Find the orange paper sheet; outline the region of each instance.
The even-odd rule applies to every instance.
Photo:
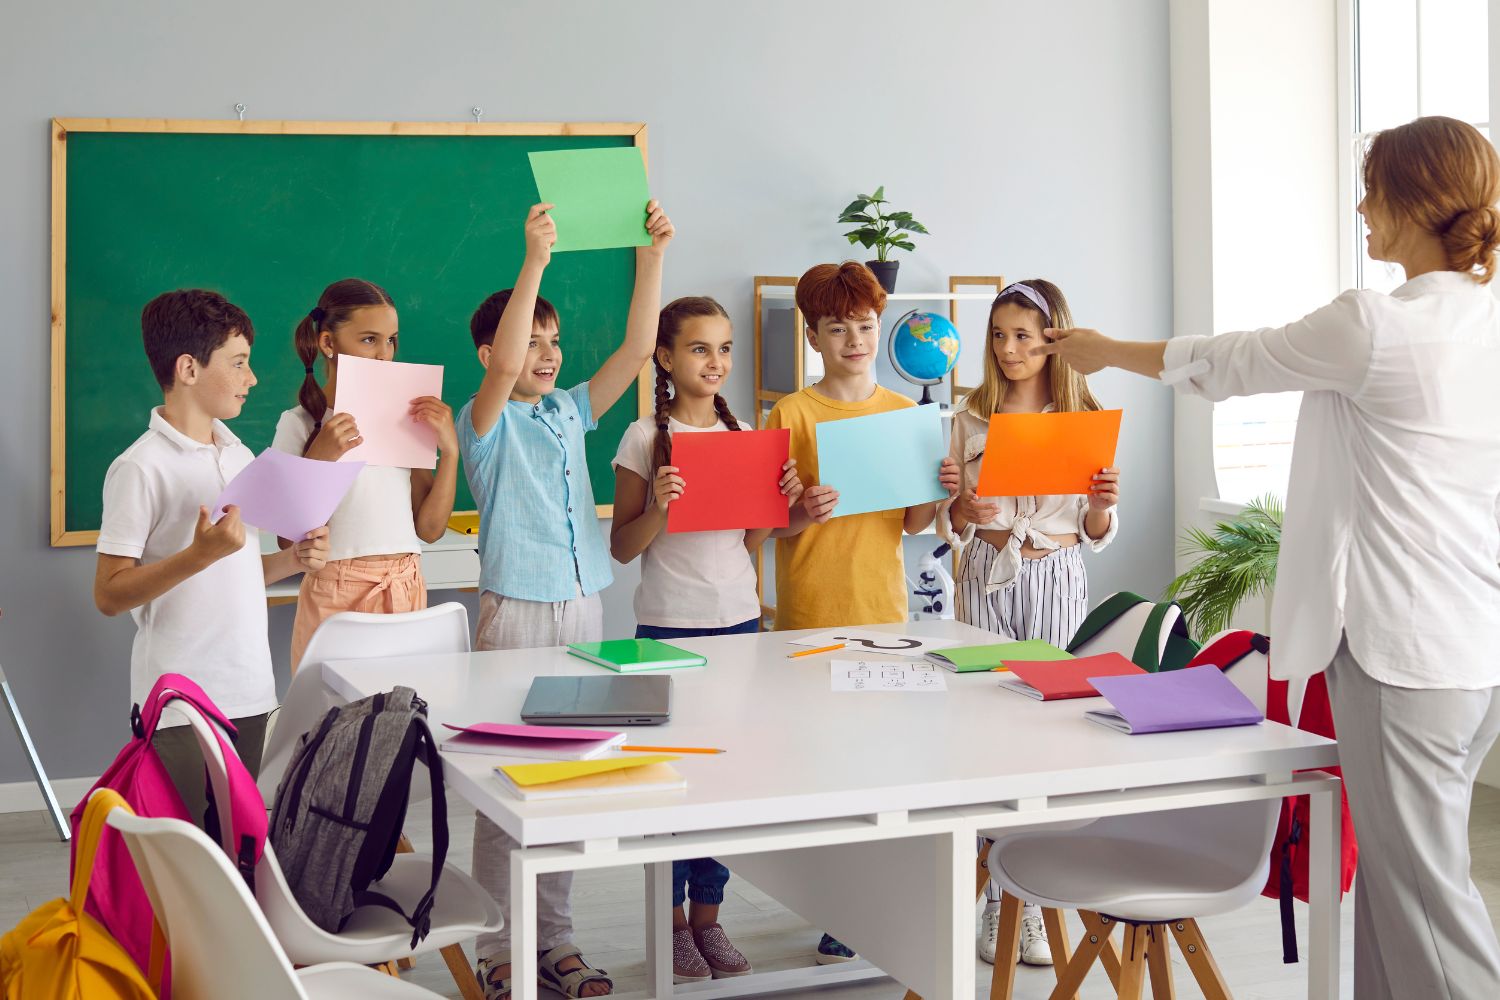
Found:
[[[976,493],[981,497],[998,497],[1084,494],[1089,492],[1094,474],[1114,463],[1122,413],[1121,409],[1085,412],[992,415]]]

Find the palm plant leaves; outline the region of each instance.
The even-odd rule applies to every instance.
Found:
[[[1212,534],[1192,527],[1184,535],[1180,554],[1203,556],[1168,586],[1166,597],[1179,600],[1193,632],[1201,640],[1227,628],[1235,611],[1244,600],[1264,593],[1274,586],[1282,527],[1283,505],[1279,499],[1269,494],[1248,503],[1243,512],[1234,519],[1216,524]]]

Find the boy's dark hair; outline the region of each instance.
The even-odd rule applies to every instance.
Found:
[[[491,294],[475,311],[470,320],[470,332],[476,348],[487,345],[492,345],[499,321],[514,290],[508,288]],[[554,306],[543,297],[537,296],[533,317],[535,323],[560,327],[559,316]]]
[[[163,390],[170,389],[175,381],[175,367],[178,358],[186,353],[206,367],[212,354],[237,332],[253,345],[254,331],[248,314],[216,292],[200,289],[181,289],[160,294],[145,305],[141,315],[143,345],[154,375]]]

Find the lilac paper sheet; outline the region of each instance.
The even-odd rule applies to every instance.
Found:
[[[1264,715],[1216,665],[1206,665],[1174,671],[1089,679],[1097,691],[1114,706],[1114,712],[1094,711],[1084,713],[1089,720],[1132,734],[1250,725],[1263,721]]]
[[[244,523],[293,541],[301,540],[310,531],[326,524],[365,466],[364,462],[328,462],[303,458],[268,448],[229,482],[210,512],[216,522],[226,505],[238,505]]]

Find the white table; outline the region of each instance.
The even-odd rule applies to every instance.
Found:
[[[827,661],[849,651],[787,660],[789,632],[677,641],[709,658],[706,668],[675,671],[672,722],[631,732],[637,744],[723,747],[724,755],[686,755],[673,764],[689,779],[686,791],[526,803],[509,795],[491,769],[498,759],[472,753],[443,755],[447,783],[524,846],[512,855],[511,927],[517,997],[535,998],[536,876],[549,872],[644,864],[648,874],[647,960],[654,996],[723,997],[764,993],[879,974],[873,969],[831,966],[674,987],[671,982],[669,888],[671,859],[713,856],[928,1000],[974,997],[973,906],[974,836],[983,830],[1299,794],[1312,794],[1309,998],[1331,1000],[1338,996],[1337,780],[1294,772],[1338,763],[1333,742],[1278,725],[1131,738],[1084,721],[1079,703],[1038,703],[999,689],[994,674],[946,675],[948,694],[831,693]],[[553,648],[423,657],[336,661],[325,665],[325,680],[350,700],[406,683],[428,701],[432,724],[516,720],[533,676],[590,674],[603,669]],[[950,621],[927,621],[885,628],[965,642],[990,641],[992,634]],[[1278,940],[1265,941],[1266,961],[1278,961]]]

